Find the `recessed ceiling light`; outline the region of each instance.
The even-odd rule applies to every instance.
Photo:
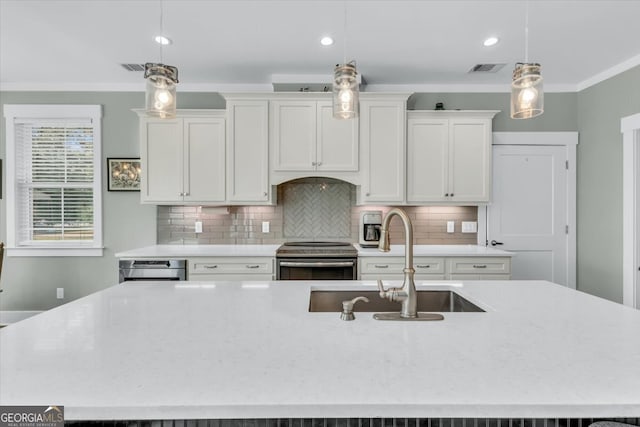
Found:
[[[159,44],[164,45],[168,45],[172,43],[171,39],[168,38],[161,35],[159,35],[154,38],[154,40]]]
[[[490,37],[486,39],[485,39],[483,43],[484,46],[487,47],[492,46],[498,43],[499,39],[496,37]]]
[[[321,38],[320,43],[324,46],[329,46],[333,44],[334,42],[333,38],[329,36],[326,36]]]

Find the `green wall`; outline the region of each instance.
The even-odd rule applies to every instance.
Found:
[[[586,292],[622,303],[622,135],[620,129],[620,119],[630,115],[640,113],[640,65],[632,69],[584,90],[578,93],[578,128],[580,132],[580,140],[578,148],[577,217],[578,227],[577,270],[578,288]]]
[[[436,102],[443,102],[445,109],[478,110],[501,110],[493,119],[493,130],[500,132],[559,131],[577,131],[577,93],[551,93],[545,94],[545,110],[544,114],[533,119],[521,120],[510,119],[510,93],[419,93],[411,96],[408,102],[408,109],[415,109],[434,110]]]
[[[408,109],[434,109],[436,102],[443,102],[446,109],[501,110],[494,120],[494,131],[580,131],[580,142],[578,149],[578,289],[621,302],[622,291],[621,272],[621,151],[620,118],[640,111],[640,66],[579,93],[545,93],[545,114],[531,120],[513,120],[509,118],[509,93],[420,93],[413,95],[408,102]],[[61,304],[55,297],[55,288],[65,287],[64,303],[117,283],[117,262],[113,253],[156,243],[156,207],[139,204],[139,193],[107,192],[103,177],[104,240],[105,248],[104,257],[62,258],[35,257],[31,258],[6,257],[2,277],[2,286],[6,291],[0,295],[0,310],[45,310]],[[137,116],[130,109],[143,106],[143,94],[123,92],[1,92],[0,104],[40,103],[103,104],[103,157],[139,157]],[[224,108],[224,99],[217,93],[178,93],[178,108]],[[0,200],[0,240],[6,240],[6,200]],[[5,127],[2,119],[0,133],[0,158],[5,158]]]
[[[45,310],[86,295],[117,283],[117,262],[114,253],[156,243],[156,206],[140,205],[140,195],[136,192],[107,192],[106,187],[106,174],[103,170],[103,239],[105,248],[103,257],[5,257],[1,281],[4,292],[0,294],[0,310]],[[139,157],[138,117],[131,109],[144,107],[144,93],[115,92],[1,92],[0,104],[99,104],[103,106],[102,154],[104,166],[108,157]],[[178,108],[225,108],[224,98],[217,94],[199,94],[185,93],[178,96]],[[6,198],[0,201],[0,241],[6,241]],[[5,159],[5,121],[2,117],[0,132],[0,158]],[[56,300],[56,290],[59,286],[65,289],[65,300]],[[1,194],[6,194],[6,187]]]

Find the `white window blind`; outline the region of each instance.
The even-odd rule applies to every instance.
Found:
[[[69,106],[60,106],[58,111],[40,111],[43,117],[37,117],[38,108],[25,116],[26,111],[15,111],[5,107],[5,117],[10,111],[16,114],[8,124],[7,146],[12,145],[12,157],[16,160],[8,183],[12,190],[13,208],[13,218],[8,222],[9,252],[13,249],[63,249],[58,253],[46,251],[40,255],[85,255],[87,253],[63,251],[67,249],[102,248],[101,229],[100,138],[99,118],[92,117],[89,110],[85,116],[70,116]],[[12,106],[22,110],[29,106]],[[44,107],[48,110],[56,106],[30,106]],[[97,107],[93,106],[74,106],[79,107]]]

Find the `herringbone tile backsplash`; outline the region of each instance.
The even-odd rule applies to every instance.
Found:
[[[162,244],[278,244],[292,240],[333,240],[357,242],[360,213],[364,210],[382,210],[384,214],[393,206],[356,206],[356,187],[343,181],[320,178],[307,178],[278,185],[278,204],[274,206],[232,206],[227,208],[190,206],[159,206],[157,210],[157,243]],[[477,221],[477,207],[418,207],[402,206],[412,220],[414,227],[414,244],[474,244],[478,241],[476,233],[461,233],[461,221]],[[401,222],[395,218],[391,222],[391,243],[403,244],[404,232]],[[446,221],[455,221],[455,233],[446,233]],[[203,221],[203,233],[194,233],[195,221]],[[262,221],[268,221],[271,230],[267,233],[262,233]]]

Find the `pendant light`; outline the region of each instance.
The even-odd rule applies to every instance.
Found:
[[[517,63],[513,72],[513,77],[511,85],[511,118],[518,119],[526,119],[535,117],[541,115],[544,110],[544,103],[543,80],[541,73],[541,65],[538,63],[532,63],[528,62],[528,23],[529,9],[527,0],[526,4],[525,21],[525,61]]]
[[[167,43],[159,40],[160,48],[160,63],[146,63],[145,68],[144,77],[147,81],[146,85],[145,106],[147,115],[163,118],[173,118],[176,114],[176,86],[178,82],[178,71],[177,67],[167,65],[163,64],[162,46]],[[163,36],[163,4],[160,0],[160,36]]]
[[[346,119],[357,118],[359,114],[359,88],[357,78],[357,73],[355,59],[347,63],[346,58],[347,34],[347,19],[346,0],[344,1],[344,25],[343,64],[337,64],[334,70],[333,89],[333,117],[339,119]]]

